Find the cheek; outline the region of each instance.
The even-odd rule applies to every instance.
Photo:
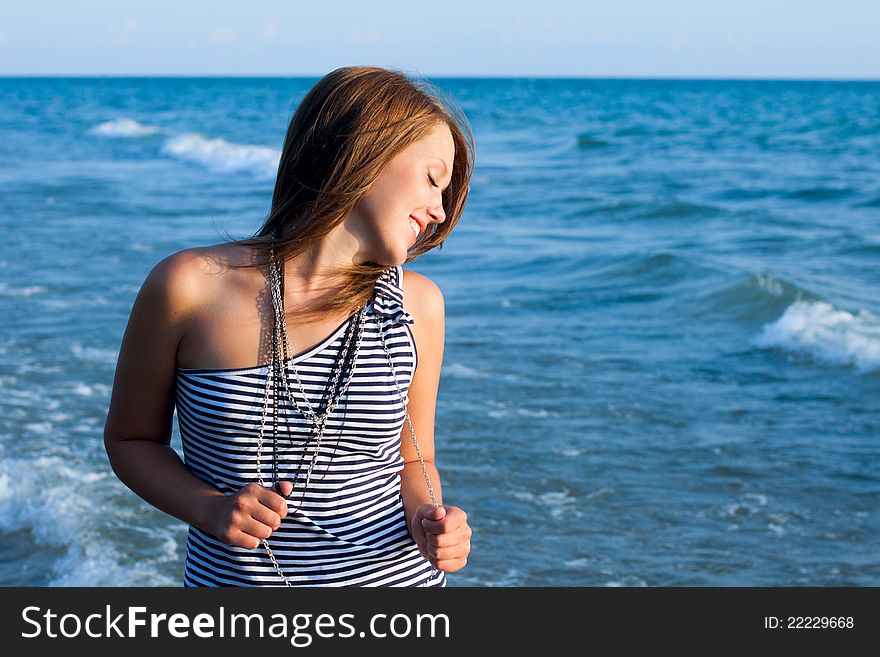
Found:
[[[388,193],[387,188],[383,186],[377,186],[371,190],[360,199],[358,205],[361,209],[361,213],[366,216],[380,215],[388,212],[389,208],[393,205],[394,195]]]
[[[394,213],[387,203],[383,203],[381,199],[374,197],[369,198],[363,197],[357,207],[357,221],[351,229],[364,244],[376,245],[383,243],[389,239],[389,235],[393,233]]]
[[[365,224],[376,230],[389,229],[398,217],[406,217],[409,213],[401,206],[397,195],[379,192],[366,194],[358,204],[360,215]]]
[[[364,233],[372,231],[382,213],[381,209],[382,205],[379,200],[375,195],[366,195],[359,200],[355,208],[355,213],[357,218],[357,222],[354,228],[360,233]]]

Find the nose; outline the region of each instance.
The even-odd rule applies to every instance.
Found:
[[[441,203],[433,209],[429,210],[429,213],[433,219],[437,223],[441,223],[446,220],[446,216]]]

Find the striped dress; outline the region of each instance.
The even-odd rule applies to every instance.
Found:
[[[444,572],[432,570],[407,531],[401,490],[401,438],[411,441],[408,426],[402,437],[408,391],[419,358],[410,326],[415,321],[403,307],[402,266],[390,267],[377,281],[373,299],[369,302],[360,351],[350,386],[328,419],[308,488],[304,490],[305,472],[314,453],[314,438],[308,446],[298,482],[288,500],[289,513],[268,540],[277,561],[292,584],[306,586],[447,586]],[[258,482],[256,454],[268,365],[247,368],[221,369],[177,368],[176,408],[185,464],[188,470],[227,495],[252,482]],[[187,534],[183,586],[284,586],[262,543],[256,550],[230,546],[192,525]],[[304,405],[290,362],[296,369],[312,410],[323,411],[322,394],[352,318],[348,319],[320,343],[288,360],[288,380],[297,403]],[[278,478],[292,481],[308,435],[308,422],[282,393],[279,397]],[[261,458],[264,482],[270,483],[272,475],[271,390]],[[393,360],[399,388],[405,398],[402,403],[378,333],[380,325]]]

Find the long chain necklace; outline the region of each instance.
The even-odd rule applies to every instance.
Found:
[[[283,268],[281,273],[273,264],[272,275],[273,308],[276,309],[273,331],[273,345],[271,361],[272,381],[274,390],[273,401],[273,456],[273,478],[277,489],[279,481],[277,470],[277,446],[279,385],[283,383],[285,391],[292,404],[308,417],[316,434],[315,452],[308,469],[305,486],[309,483],[312,470],[316,462],[327,419],[347,390],[353,377],[349,376],[344,388],[340,390],[339,379],[352,352],[351,343],[354,334],[352,330],[356,325],[358,350],[362,337],[363,327],[365,320],[365,306],[360,311],[356,324],[350,324],[342,350],[334,368],[324,394],[327,399],[325,412],[320,414],[312,410],[295,367],[294,372],[306,405],[306,410],[302,408],[292,394],[286,376],[286,362],[289,349],[286,332],[286,325],[283,309]],[[294,487],[299,476],[303,459],[300,458],[293,483]],[[279,335],[283,337],[283,349],[279,349]],[[260,454],[258,449],[258,469],[261,473]],[[300,499],[304,502],[305,487]],[[274,264],[274,251],[270,258]],[[307,450],[307,438],[303,456]],[[283,351],[280,359],[278,351]]]
[[[350,322],[344,341],[324,393],[326,403],[324,412],[319,414],[312,409],[295,366],[291,363],[301,393],[305,402],[305,409],[300,405],[291,392],[287,376],[287,364],[289,348],[283,304],[283,279],[284,263],[276,263],[274,245],[270,250],[270,288],[272,295],[274,316],[272,348],[267,377],[257,451],[257,472],[260,485],[266,486],[262,474],[261,457],[270,387],[273,391],[273,485],[280,494],[277,466],[278,460],[277,444],[279,387],[283,385],[286,395],[291,402],[309,421],[315,436],[314,454],[308,468],[299,506],[294,509],[295,514],[302,506],[312,471],[320,451],[320,446],[327,420],[341,399],[347,392],[353,377],[362,340],[366,316],[366,304],[360,308],[354,322]],[[430,497],[434,506],[438,504],[416,437],[409,413],[405,411],[405,416],[421,466]],[[378,324],[378,333],[389,363],[399,397],[406,408],[405,400],[401,392],[392,358],[385,340],[380,320]],[[288,587],[293,586],[290,579],[284,574],[266,539],[260,539],[278,575]],[[293,482],[295,487],[307,450],[310,437],[305,442]],[[431,577],[437,574],[437,569],[433,567],[421,586],[426,586]],[[341,387],[339,381],[348,364],[348,377]]]

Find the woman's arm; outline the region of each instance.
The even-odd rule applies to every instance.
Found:
[[[185,251],[166,257],[151,270],[136,297],[119,353],[110,404],[104,430],[104,443],[112,468],[121,481],[143,499],[165,512],[209,532],[215,504],[225,495],[190,472],[170,445],[175,397],[177,349],[188,318],[195,308],[199,295],[195,256]]]
[[[213,535],[227,545],[255,549],[279,527],[288,510],[286,500],[275,492],[251,482],[232,495],[226,495],[190,472],[170,445],[176,388],[177,350],[188,322],[204,293],[200,256],[184,251],[162,259],[148,275],[135,301],[119,354],[110,406],[104,430],[104,443],[112,468],[121,481],[143,499],[162,511]],[[282,491],[289,493],[290,482],[282,482]]]
[[[425,276],[404,269],[404,297],[408,311],[416,322],[410,328],[415,339],[418,356],[418,366],[409,387],[407,411],[416,433],[416,437],[438,504],[442,504],[442,493],[439,474],[434,462],[434,429],[437,393],[444,350],[445,332],[445,305],[442,293],[438,286]],[[408,424],[405,421],[401,434],[401,452],[405,465],[401,475],[401,488],[408,528],[418,505],[432,503]]]
[[[436,404],[445,340],[445,305],[442,293],[433,281],[418,273],[404,270],[404,298],[409,299],[408,308],[415,322],[411,327],[418,351],[418,365],[409,388],[407,410],[414,429],[419,448],[417,453],[406,421],[401,434],[401,454],[404,460],[404,467],[401,473],[401,490],[407,526],[422,554],[441,570],[454,571],[465,566],[470,548],[471,531],[467,523],[467,516],[460,508],[443,504],[440,476],[434,462],[434,429]],[[439,508],[434,508],[418,455],[420,451]]]

